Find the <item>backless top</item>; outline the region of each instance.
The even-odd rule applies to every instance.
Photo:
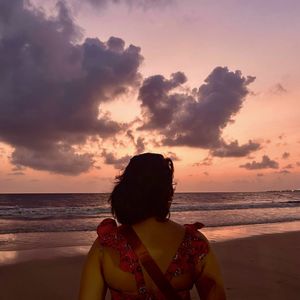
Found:
[[[120,256],[120,262],[119,266],[121,270],[132,273],[135,277],[137,288],[137,294],[135,295],[123,293],[122,291],[116,290],[109,287],[113,300],[161,300],[165,299],[162,293],[158,290],[155,294],[147,289],[144,278],[142,269],[137,256],[121,233],[120,229],[122,225],[118,227],[117,224],[113,219],[108,218],[103,220],[97,228],[100,245],[111,248],[118,251]],[[165,276],[170,282],[173,277],[179,276],[185,273],[190,273],[194,274],[195,267],[199,261],[203,259],[207,254],[209,250],[208,242],[198,231],[198,229],[202,228],[204,225],[198,222],[193,224],[185,224],[185,233],[183,238],[165,273]],[[179,296],[184,300],[190,300],[190,289],[177,291]]]

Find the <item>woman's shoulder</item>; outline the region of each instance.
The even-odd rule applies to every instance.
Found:
[[[183,228],[185,232],[183,243],[183,245],[185,245],[188,247],[197,248],[201,248],[201,251],[207,252],[209,247],[209,242],[206,236],[200,231],[204,226],[204,224],[199,222],[190,223],[182,225],[178,223],[174,222],[173,223],[174,225]]]
[[[203,224],[199,222],[194,222],[196,223],[186,224],[184,226],[186,229],[186,234],[184,246],[184,250],[189,252],[197,258],[198,256],[203,257],[207,255],[209,251],[210,247],[208,239],[206,237],[199,229],[203,228],[204,226]]]
[[[185,230],[185,234],[183,239],[176,253],[168,270],[168,275],[171,279],[176,273],[186,273],[190,272],[194,270],[195,266],[202,262],[202,261],[209,251],[209,244],[207,238],[199,231],[204,225],[198,222],[193,223],[181,225]]]
[[[115,220],[111,218],[107,218],[103,220],[102,220],[98,226],[97,229],[98,236],[100,234],[98,233],[105,234],[106,234],[116,230],[118,226]]]
[[[205,226],[203,223],[197,222],[193,222],[195,223],[184,224],[184,226],[189,233],[208,242],[208,239],[206,237],[200,230],[201,229]]]
[[[101,246],[108,246],[114,248],[118,246],[119,237],[118,232],[118,226],[115,220],[110,218],[105,218],[107,219],[102,220],[98,226],[97,225],[97,230],[98,240]]]
[[[120,261],[119,266],[123,271],[128,272],[134,272],[139,266],[138,259],[133,250],[129,246],[127,241],[123,234],[121,229],[122,225],[118,226],[115,220],[110,218],[106,218],[100,223],[97,228],[98,239],[100,246],[106,249],[112,249],[118,251],[120,255]]]
[[[193,231],[197,231],[205,226],[203,223],[197,222],[192,223],[184,224],[184,227]]]

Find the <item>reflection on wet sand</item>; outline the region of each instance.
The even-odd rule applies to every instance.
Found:
[[[81,255],[87,253],[92,243],[96,239],[95,232],[47,232],[43,233],[0,234],[0,265],[11,264],[18,262],[41,259],[47,259],[59,257],[67,257]],[[267,224],[259,224],[236,226],[212,227],[206,227],[201,230],[211,242],[219,242],[243,238],[260,235],[298,231],[300,227],[300,221],[279,223]]]
[[[291,222],[276,223],[260,224],[256,224],[237,226],[212,227],[206,227],[200,230],[208,237],[208,239],[213,242],[220,242],[230,240],[250,237],[260,235],[280,233],[292,232],[300,230],[300,221],[295,221]]]
[[[8,262],[14,262],[18,261],[16,259],[18,255],[18,251],[0,251],[0,265],[3,265],[7,263]]]
[[[53,248],[35,249],[29,250],[7,251],[0,251],[0,265],[6,265],[13,264],[26,261],[51,259],[61,257],[70,257],[84,255],[88,252],[90,246],[74,246],[72,247],[59,247]]]

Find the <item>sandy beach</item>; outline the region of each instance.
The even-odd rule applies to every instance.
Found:
[[[239,239],[224,242],[212,243],[213,247],[219,259],[223,272],[228,299],[241,299],[245,300],[276,299],[294,300],[299,299],[300,291],[300,263],[299,259],[300,247],[300,232],[290,232],[292,233],[271,234]],[[7,265],[1,265],[0,270],[0,300],[40,300],[55,300],[77,299],[81,269],[84,262],[84,255],[79,256],[39,259]],[[193,299],[198,299],[194,290],[192,293]]]

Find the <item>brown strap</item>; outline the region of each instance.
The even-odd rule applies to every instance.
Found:
[[[120,227],[120,228],[123,235],[138,257],[141,263],[154,282],[163,294],[167,300],[181,300],[174,289],[170,283],[166,278],[145,247],[131,226],[124,225]]]

